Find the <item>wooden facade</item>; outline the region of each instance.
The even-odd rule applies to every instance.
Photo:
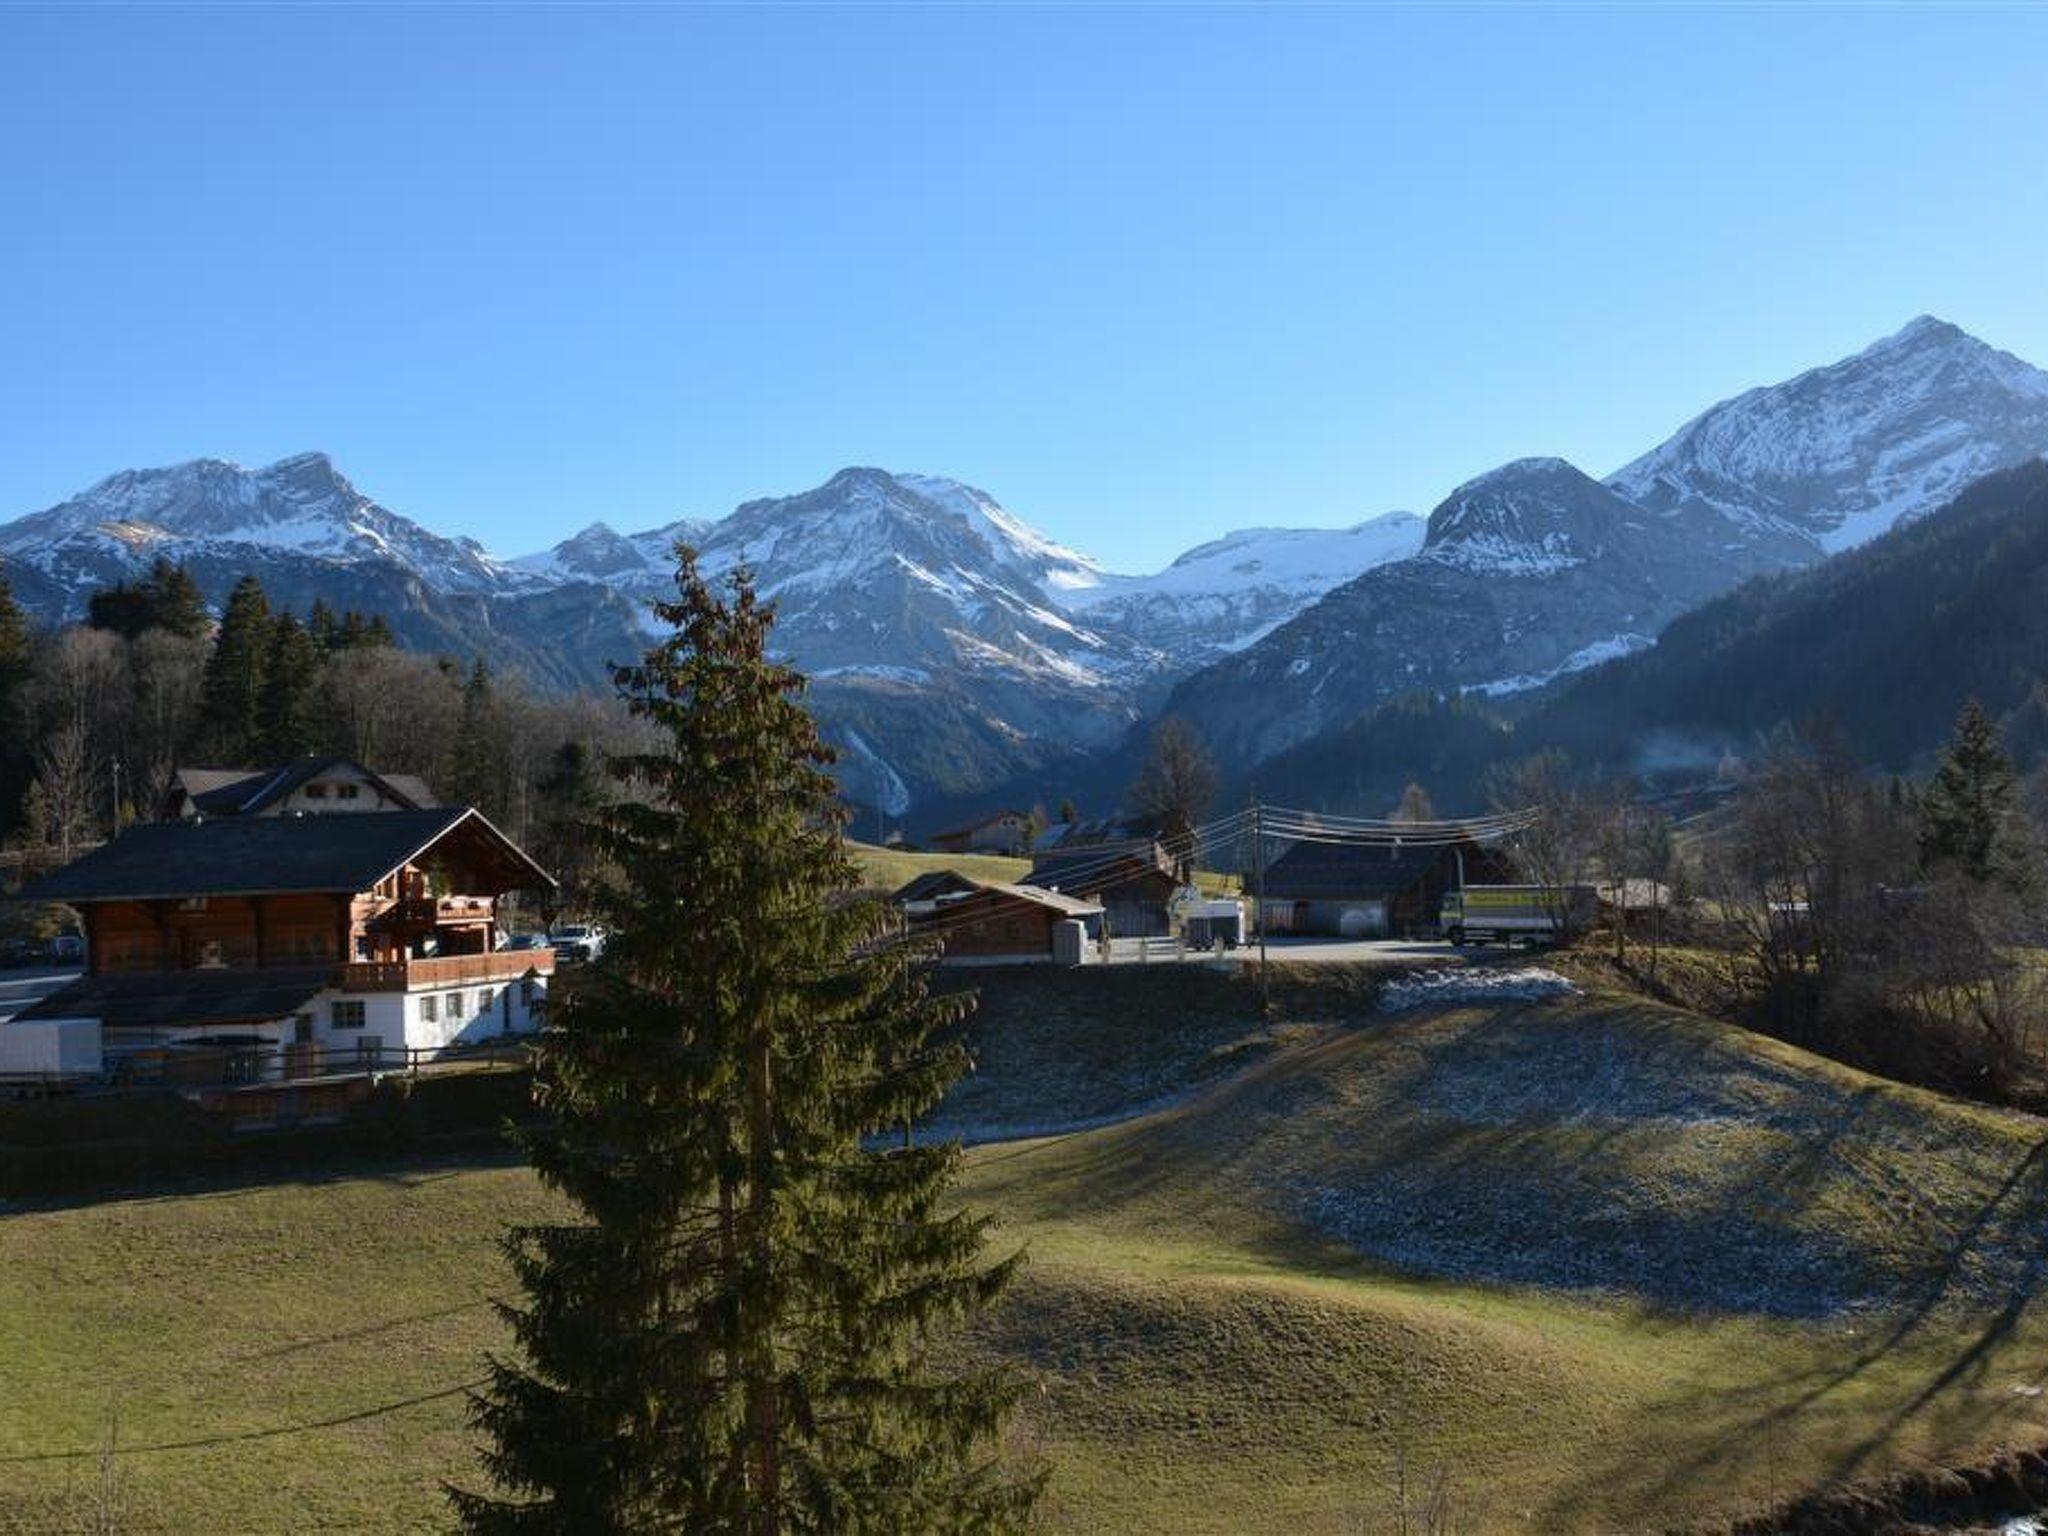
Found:
[[[950,961],[1037,961],[1054,959],[1053,929],[1062,921],[1100,919],[1100,907],[1052,893],[1012,886],[988,885],[974,893],[941,903],[930,916],[912,923],[940,937],[943,959]]]

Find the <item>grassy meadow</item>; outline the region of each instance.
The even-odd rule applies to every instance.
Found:
[[[970,1150],[964,1198],[1000,1218],[999,1242],[1029,1249],[1027,1278],[965,1346],[1023,1360],[1037,1381],[1011,1450],[1053,1470],[1044,1524],[1059,1530],[1391,1532],[1432,1502],[1458,1531],[1702,1529],[1821,1485],[2048,1439],[2048,1312],[2034,1298],[2048,1214],[2047,1126],[1890,1086],[1696,1016],[1618,996],[1381,1017],[1357,981],[1299,979],[1268,1026],[1235,980],[1218,976],[1149,1013],[1108,998],[1093,1027],[1164,1087],[1114,1125]],[[14,1207],[0,1222],[0,1530],[418,1531],[446,1526],[441,1484],[475,1476],[460,1392],[503,1338],[488,1301],[504,1284],[498,1233],[551,1207],[521,1167],[468,1161],[157,1190],[87,1203]],[[997,1120],[1047,1119],[1074,1091],[1019,1039],[1039,1017],[1068,1034],[1086,1027],[1085,1005],[1047,978],[990,977],[983,1075],[1009,1077],[1009,1097],[981,1104]]]

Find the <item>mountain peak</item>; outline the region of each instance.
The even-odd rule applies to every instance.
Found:
[[[1852,546],[1937,506],[1986,473],[2048,451],[2048,374],[1935,316],[1923,315],[1852,356],[1721,402],[1690,422],[1665,443],[1613,474],[1610,487],[1653,512],[1719,518],[1738,539],[1777,541],[1794,561]]]
[[[1435,559],[1510,575],[1544,574],[1579,564],[1597,555],[1634,508],[1567,461],[1552,456],[1514,460],[1461,485],[1429,515],[1424,551]]]
[[[1899,344],[1917,342],[1930,339],[1945,340],[1961,339],[1974,342],[1978,340],[1955,324],[1930,314],[1924,313],[1913,318],[1898,330],[1865,350],[1872,351]]]

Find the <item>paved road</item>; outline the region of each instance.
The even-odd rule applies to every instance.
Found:
[[[37,967],[17,970],[0,970],[0,1022],[4,1022],[22,1010],[77,978],[80,972],[76,970]]]
[[[1387,939],[1350,939],[1315,937],[1272,938],[1268,942],[1268,956],[1276,962],[1346,963],[1430,960],[1448,962],[1458,957],[1461,952],[1441,941]],[[1246,949],[1248,954],[1256,956],[1256,941]]]

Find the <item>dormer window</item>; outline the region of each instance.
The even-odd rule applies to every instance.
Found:
[[[358,798],[359,792],[359,785],[349,783],[337,785],[335,789],[335,795],[338,800],[354,800]]]
[[[326,785],[317,783],[305,785],[304,794],[308,800],[318,800],[326,798]]]

